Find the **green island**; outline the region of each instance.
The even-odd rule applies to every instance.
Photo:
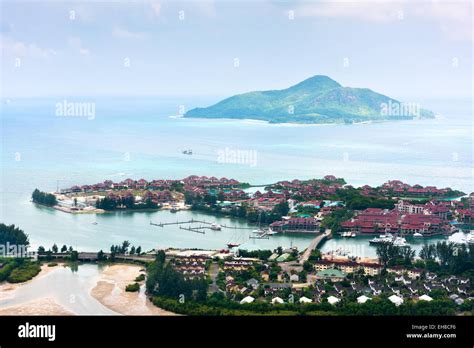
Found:
[[[434,114],[430,111],[421,109],[418,104],[410,103],[404,103],[366,88],[357,88],[343,87],[337,82],[326,76],[316,75],[288,88],[280,90],[256,91],[233,96],[223,100],[214,105],[203,108],[195,108],[185,113],[184,117],[191,118],[207,118],[252,119],[266,121],[273,123],[305,123],[312,124],[335,123],[343,123],[347,124],[371,121],[406,120],[417,118],[433,118]]]

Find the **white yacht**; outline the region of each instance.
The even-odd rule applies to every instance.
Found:
[[[418,232],[415,232],[413,235],[414,238],[422,238],[423,236],[424,235]]]
[[[399,247],[404,247],[408,246],[408,243],[407,243],[405,238],[403,237],[396,237],[393,241],[393,245]]]
[[[386,235],[381,235],[378,237],[374,238],[369,241],[370,244],[382,244],[386,243],[391,244],[393,241],[393,236],[390,234],[384,234]]]
[[[212,223],[210,227],[211,230],[219,231],[221,230],[221,226],[220,225],[216,223]]]

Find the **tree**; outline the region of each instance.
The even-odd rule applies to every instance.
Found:
[[[434,260],[436,257],[436,246],[433,244],[424,244],[422,248],[419,253],[420,258],[426,261],[429,260]]]
[[[138,246],[136,249],[135,253],[138,255],[142,254],[141,253],[141,246]]]
[[[127,253],[128,249],[129,245],[130,247],[130,242],[126,240],[125,241],[124,240],[120,249],[120,253],[123,254]]]
[[[97,257],[98,259],[98,261],[105,261],[107,259],[103,251],[101,249],[98,253]]]
[[[67,246],[65,245],[64,244],[61,248],[61,253],[63,253],[67,251]]]
[[[45,248],[43,246],[39,246],[37,252],[40,253],[44,253],[45,252]]]
[[[26,248],[29,244],[28,234],[26,234],[20,229],[14,225],[10,225],[8,226],[0,222],[0,245],[5,245],[8,243],[12,245],[24,245]]]
[[[58,253],[58,246],[55,244],[53,244],[52,249],[53,254],[54,253]]]

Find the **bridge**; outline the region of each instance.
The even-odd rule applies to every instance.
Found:
[[[116,254],[115,256],[115,260],[128,261],[139,262],[143,262],[143,263],[152,261],[155,259],[155,255],[151,254],[136,255],[132,255]],[[98,252],[78,252],[78,261],[88,261],[92,262],[94,261],[98,261]],[[53,253],[49,255],[51,259],[63,259],[70,256],[70,253],[66,252],[61,253]],[[48,253],[39,253],[38,256],[39,259],[44,259],[48,257]],[[104,256],[109,257],[111,254],[107,252],[106,254],[104,251]]]
[[[312,251],[316,249],[319,245],[331,236],[331,231],[330,229],[326,229],[324,233],[319,235],[313,239],[308,247],[304,252],[301,257],[299,262],[302,264],[309,259],[310,256]]]

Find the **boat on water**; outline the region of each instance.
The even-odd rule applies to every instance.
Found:
[[[393,245],[399,247],[406,247],[409,245],[404,237],[396,237],[393,241]]]
[[[240,244],[234,243],[228,243],[226,244],[228,248],[234,248],[240,246]]]
[[[99,223],[97,222],[92,222],[93,225],[97,225]]]
[[[179,211],[180,210],[177,204],[172,204],[170,211],[171,213],[175,213]]]
[[[212,223],[210,227],[211,230],[219,231],[221,230],[221,226],[220,225],[216,223]]]
[[[394,239],[392,235],[390,234],[384,234],[386,235],[381,235],[370,240],[369,243],[370,244],[375,244],[373,245],[382,244],[389,244],[393,243]]]
[[[269,229],[266,234],[269,235],[274,235],[279,233],[276,231],[271,230],[273,229]]]
[[[420,232],[415,232],[413,235],[414,238],[420,238],[424,237],[423,234],[419,233]]]

